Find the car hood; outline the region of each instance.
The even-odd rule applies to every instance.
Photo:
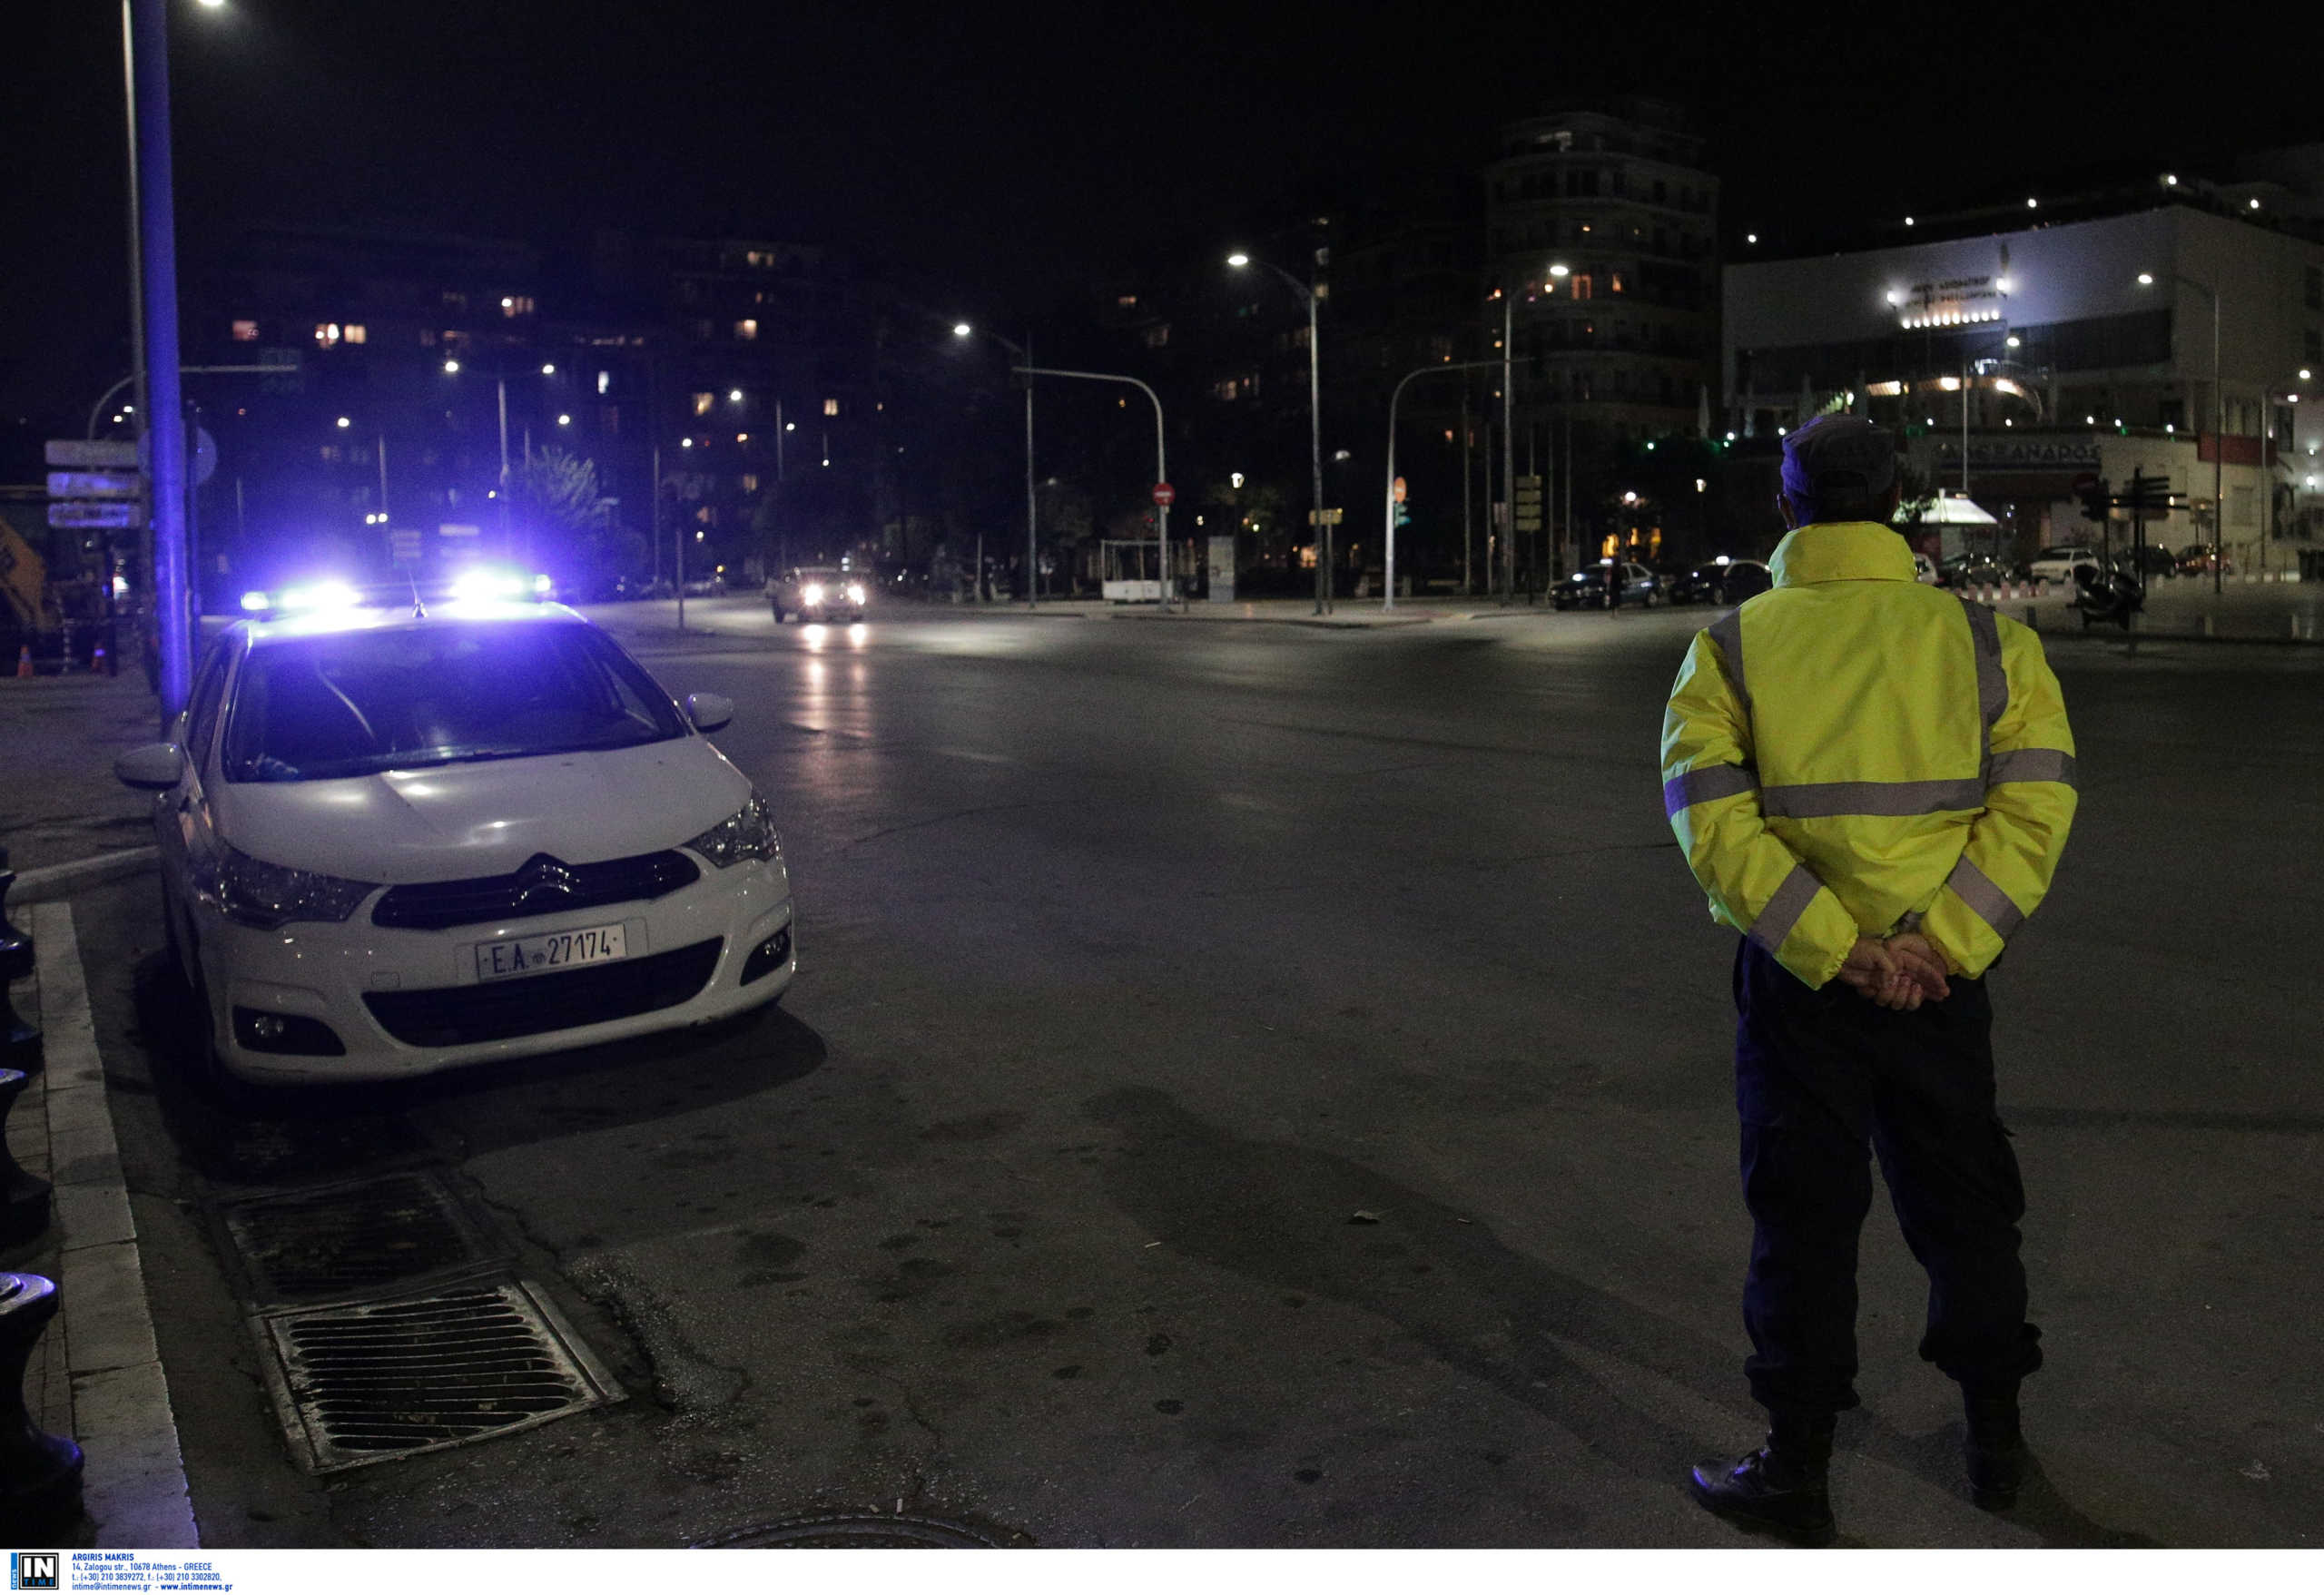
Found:
[[[749,800],[752,783],[702,736],[691,735],[627,749],[439,765],[361,777],[295,783],[218,783],[211,791],[218,832],[234,848],[265,861],[362,881],[402,884],[512,873],[539,852],[570,864],[599,861],[677,846],[734,814]]]

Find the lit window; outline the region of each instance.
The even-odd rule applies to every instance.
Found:
[[[1118,297],[1118,307],[1125,310],[1137,308],[1137,297],[1134,294],[1124,294]]]
[[[734,332],[736,339],[742,340],[754,340],[758,333],[758,321],[754,319],[744,319],[736,321],[734,325]]]
[[[338,323],[321,323],[314,328],[314,339],[320,347],[329,348],[336,346],[341,340],[341,329]]]
[[[1576,273],[1571,277],[1573,299],[1587,300],[1593,297],[1593,277],[1586,273]]]
[[[739,478],[740,488],[744,493],[754,494],[760,490],[760,477],[755,473],[743,473]]]
[[[515,318],[533,314],[535,310],[535,300],[529,296],[505,296],[499,300],[503,317]]]
[[[430,348],[435,347],[438,341],[438,335],[433,329],[423,328],[419,330],[419,341],[422,347]]]
[[[603,396],[609,392],[610,381],[610,372],[601,369],[596,374],[596,389],[598,395]]]
[[[1624,290],[1622,277],[1619,272],[1610,273],[1610,291],[1615,294],[1621,294]]]
[[[823,402],[823,414],[828,417],[836,417],[840,414],[839,400],[835,398],[826,398]]]
[[[1150,348],[1160,348],[1167,345],[1170,338],[1170,326],[1167,322],[1157,324],[1147,329],[1145,335],[1145,344]]]
[[[342,330],[344,340],[350,344],[361,344],[367,342],[367,330],[364,324],[350,324],[344,325]]]
[[[231,324],[231,337],[234,341],[246,342],[256,342],[259,337],[259,325],[254,320],[234,320]]]
[[[715,395],[708,391],[697,391],[692,394],[692,402],[693,413],[698,417],[710,413],[715,404]]]

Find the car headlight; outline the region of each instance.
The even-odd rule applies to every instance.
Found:
[[[819,584],[809,584],[803,590],[803,601],[807,605],[816,605],[822,603],[824,597],[824,588]]]
[[[343,922],[375,889],[376,884],[269,863],[222,844],[196,881],[202,899],[238,923],[271,931],[296,921]]]
[[[861,605],[865,602],[865,588],[860,584],[850,584],[845,590],[847,598],[852,604]]]
[[[773,820],[771,806],[763,796],[754,793],[741,811],[684,844],[723,870],[743,861],[781,858],[781,841]]]

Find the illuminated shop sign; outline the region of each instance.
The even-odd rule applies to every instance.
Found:
[[[1971,439],[1967,459],[1972,471],[2095,470],[2101,463],[2099,440],[2084,435],[2069,438],[2031,438],[2003,439]],[[1956,439],[1938,439],[1936,452],[1939,462],[1959,463],[1960,445]]]
[[[1899,310],[1900,325],[1906,330],[1968,325],[2000,320],[2004,313],[2005,279],[1989,275],[1916,283],[1888,294],[1889,302]]]

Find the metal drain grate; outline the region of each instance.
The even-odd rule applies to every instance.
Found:
[[[249,1277],[250,1295],[259,1301],[285,1303],[347,1298],[409,1285],[429,1275],[478,1265],[492,1250],[436,1176],[422,1172],[404,1172],[360,1181],[240,1202],[224,1208],[222,1219]]]
[[[395,1301],[284,1313],[264,1320],[263,1335],[281,1366],[271,1370],[285,1427],[314,1472],[325,1472],[438,1449],[520,1429],[622,1398],[624,1393],[550,1306],[520,1281],[500,1278]]]
[[[970,1528],[940,1520],[902,1515],[901,1514],[840,1514],[796,1519],[743,1530],[696,1544],[691,1549],[999,1549],[997,1541]]]

